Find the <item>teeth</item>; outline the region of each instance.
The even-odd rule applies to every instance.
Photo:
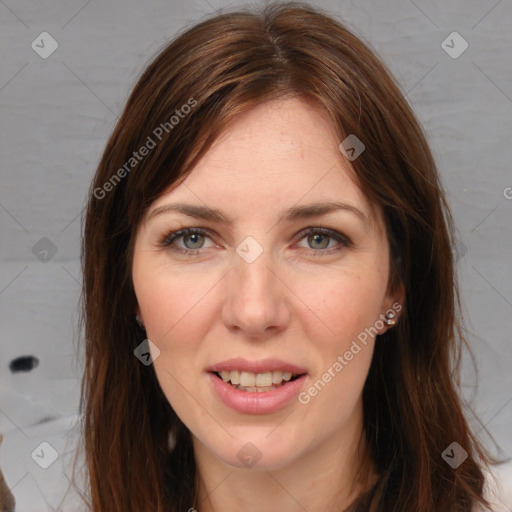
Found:
[[[259,387],[268,387],[272,385],[272,372],[267,372],[263,373],[258,373],[256,376],[256,386]]]
[[[278,388],[280,385],[276,386],[262,387],[255,387],[257,386],[251,387],[243,387],[239,385],[236,385],[232,387],[234,387],[239,390],[246,392],[250,392],[254,393],[254,392],[258,393],[263,392],[267,392]]]
[[[238,389],[250,392],[260,392],[269,391],[278,387],[284,383],[291,380],[293,373],[286,371],[270,371],[254,374],[256,373],[234,370],[224,370],[219,372],[221,377],[224,382],[229,382]]]
[[[281,383],[283,375],[283,372],[281,371],[273,371],[272,374],[272,383],[277,384]]]
[[[243,370],[240,374],[240,385],[244,387],[254,387],[256,382],[256,376],[254,373],[250,373]]]

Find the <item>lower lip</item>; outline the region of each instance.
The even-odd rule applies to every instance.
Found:
[[[265,414],[272,413],[280,409],[298,395],[305,381],[307,374],[305,374],[295,380],[282,385],[276,389],[264,392],[247,392],[236,389],[232,385],[225,382],[213,373],[209,372],[208,375],[216,392],[219,397],[225,404],[238,412],[250,414]]]

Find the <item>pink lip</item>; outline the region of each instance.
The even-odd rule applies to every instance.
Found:
[[[268,414],[277,411],[299,394],[300,391],[304,384],[307,375],[303,375],[295,380],[287,383],[273,390],[265,392],[246,392],[237,389],[211,372],[207,374],[217,395],[226,405],[240,413],[253,414]]]
[[[205,370],[209,372],[219,372],[224,370],[229,371],[236,370],[245,371],[253,373],[261,373],[269,371],[288,371],[295,375],[301,375],[307,373],[307,369],[280,360],[271,358],[258,361],[252,361],[242,358],[234,358],[213,365]]]

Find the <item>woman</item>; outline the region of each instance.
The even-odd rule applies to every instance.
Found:
[[[391,75],[375,54],[338,22],[305,4],[268,5],[261,13],[237,12],[214,17],[182,33],[157,56],[140,78],[109,141],[91,187],[83,243],[84,309],[86,364],[81,403],[91,511],[120,511],[367,511],[464,512],[485,508],[484,469],[492,460],[468,428],[456,386],[463,337],[456,314],[459,301],[452,254],[452,221],[425,136]]]

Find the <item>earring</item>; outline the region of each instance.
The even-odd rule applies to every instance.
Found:
[[[396,315],[394,311],[387,311],[385,317],[385,321],[388,326],[392,326],[396,324],[396,320],[395,317]]]
[[[138,315],[136,313],[135,317],[136,321],[141,329],[145,329],[145,327]]]

